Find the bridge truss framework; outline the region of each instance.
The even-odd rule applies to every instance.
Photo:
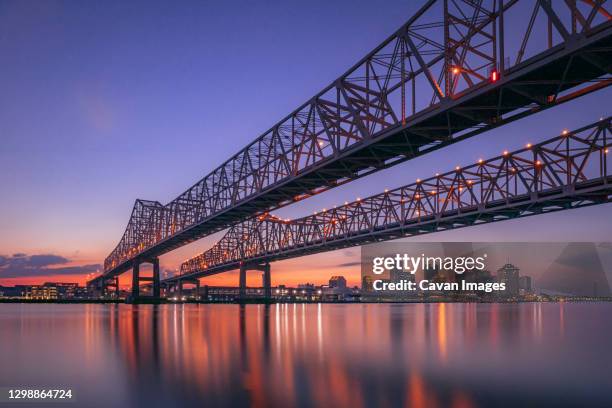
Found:
[[[218,243],[208,250],[181,265],[180,275],[167,279],[166,282],[203,277],[234,269],[242,269],[283,259],[352,246],[503,220],[610,202],[612,198],[611,148],[612,142],[611,118],[609,117],[574,131],[566,131],[557,137],[488,159],[401,187],[294,220],[283,220],[268,213],[233,226]]]
[[[606,1],[495,0],[460,1],[447,0],[430,0],[400,28],[340,77],[265,132],[254,141],[168,204],[137,199],[126,229],[119,243],[105,260],[103,274],[88,283],[99,285],[144,262],[155,262],[158,256],[207,235],[227,228],[246,219],[292,203],[517,119],[543,110],[612,84],[612,14],[605,8]]]

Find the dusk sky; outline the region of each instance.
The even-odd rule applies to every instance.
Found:
[[[345,71],[409,18],[423,2],[388,0],[382,8],[369,1],[202,1],[186,2],[56,1],[2,0],[0,10],[0,284],[31,283],[52,280],[84,282],[87,273],[93,273],[121,238],[135,199],[142,198],[167,203]],[[611,88],[606,89],[497,129],[278,211],[280,215],[294,217],[400,185],[485,158],[557,135],[563,130],[580,127],[610,114]],[[427,241],[610,241],[612,228],[611,204],[429,235],[418,238]],[[272,283],[326,282],[332,274],[346,275],[352,285],[359,282],[358,248],[273,263]],[[211,246],[220,235],[216,234],[161,257],[162,269],[176,269],[182,261]],[[228,273],[205,280],[212,283],[238,284],[237,273]],[[259,275],[254,273],[251,282],[259,284]]]

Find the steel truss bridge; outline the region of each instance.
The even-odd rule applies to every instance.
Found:
[[[165,281],[191,280],[235,269],[248,268],[249,264],[259,265],[273,261],[352,246],[504,220],[610,202],[612,198],[612,132],[611,117],[595,123],[513,152],[505,152],[500,156],[477,163],[391,190],[294,220],[284,220],[267,213],[235,225],[212,248],[182,264],[180,274]]]
[[[132,267],[136,279],[139,264],[150,261],[159,275],[158,256],[210,234],[366,175],[570,100],[612,84],[612,15],[602,0],[430,0],[400,28],[341,76],[175,199],[164,205],[156,201],[136,200],[129,222],[119,243],[105,260],[103,274],[88,283],[100,287]]]

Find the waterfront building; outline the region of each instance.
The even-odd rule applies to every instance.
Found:
[[[35,300],[58,300],[58,294],[57,287],[49,285],[50,286],[40,285],[34,285],[26,287],[25,296],[26,299]]]
[[[532,293],[532,280],[530,276],[525,275],[519,277],[519,288],[522,294],[527,294]]]
[[[346,279],[342,276],[332,276],[329,281],[329,288],[334,289],[345,289],[347,288],[347,284]]]
[[[506,289],[504,293],[505,296],[518,296],[520,287],[519,286],[519,268],[509,263],[507,263],[497,271],[497,281],[500,283],[505,283]]]
[[[416,275],[409,272],[404,272],[403,270],[399,269],[392,269],[390,272],[390,282],[393,282],[398,283],[404,281],[416,282]]]
[[[361,286],[362,291],[367,292],[373,291],[373,287],[374,277],[372,276],[367,275],[362,277],[362,288]]]

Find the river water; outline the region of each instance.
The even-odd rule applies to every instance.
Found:
[[[310,304],[240,305],[80,305],[0,304],[0,388],[71,388],[75,400],[65,406],[102,407],[185,407],[197,406],[318,407],[455,407],[460,408],[498,406],[612,406],[612,303],[528,303],[520,304]],[[17,406],[62,406],[48,403]],[[12,405],[0,402],[0,408]]]

